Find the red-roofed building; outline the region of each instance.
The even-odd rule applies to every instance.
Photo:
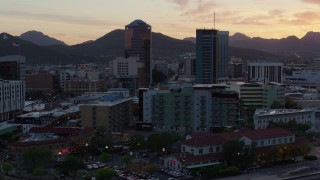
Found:
[[[238,140],[243,141],[246,146],[251,146],[252,142],[256,144],[256,153],[264,153],[271,147],[275,145],[284,145],[291,144],[295,143],[295,136],[293,132],[280,128],[268,128],[270,129],[254,130],[242,130],[238,132],[213,134],[207,133],[200,133],[186,136],[186,140],[181,142],[181,153],[177,154],[173,154],[169,156],[164,158],[162,162],[162,166],[171,170],[182,171],[185,167],[185,169],[189,169],[214,165],[223,163],[222,148],[223,144],[227,141],[234,140]]]

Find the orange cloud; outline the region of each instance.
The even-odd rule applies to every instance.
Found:
[[[246,25],[266,25],[268,24],[264,21],[270,18],[269,16],[259,15],[261,16],[256,16],[244,18],[245,19],[235,20],[234,22],[235,24]]]
[[[269,15],[273,16],[280,17],[284,14],[284,11],[283,10],[275,9],[270,11],[269,10]]]
[[[301,0],[304,2],[309,3],[316,4],[320,5],[320,0]]]
[[[203,16],[207,16],[208,12],[210,12],[212,18],[212,14],[215,8],[219,6],[217,3],[211,1],[207,1],[203,2],[202,0],[198,0],[197,4],[195,8],[192,8],[184,12],[182,15],[192,17],[194,19],[198,19],[199,21],[199,18],[203,18]]]
[[[182,6],[183,7],[188,5],[189,1],[190,0],[174,0],[174,2],[180,6]]]
[[[286,18],[287,19],[283,18],[278,21],[280,24],[297,25],[309,25],[315,23],[317,23],[319,18],[320,18],[320,14],[317,12],[309,11],[305,11],[303,12],[297,13],[292,17],[295,17],[290,19]]]

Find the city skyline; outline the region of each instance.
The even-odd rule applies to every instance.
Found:
[[[63,41],[70,45],[96,39],[115,29],[124,29],[125,25],[136,19],[142,19],[153,27],[153,32],[160,32],[169,36],[181,39],[188,37],[195,37],[197,28],[213,28],[213,13],[215,10],[216,16],[216,28],[222,30],[229,30],[231,35],[237,32],[243,33],[251,37],[276,38],[286,37],[292,35],[299,37],[303,37],[307,31],[320,31],[320,0],[291,0],[290,2],[283,0],[244,0],[240,2],[233,0],[151,0],[120,1],[112,0],[105,1],[101,0],[87,1],[83,0],[57,1],[48,1],[32,0],[34,1],[3,0],[0,9],[0,14],[1,32],[6,32],[13,35],[18,35],[30,30],[36,30]]]

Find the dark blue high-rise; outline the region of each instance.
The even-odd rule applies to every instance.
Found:
[[[196,32],[196,84],[212,84],[222,82],[228,80],[228,74],[229,52],[229,32],[225,31],[220,31],[213,29],[197,29]]]

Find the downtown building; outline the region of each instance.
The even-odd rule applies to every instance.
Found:
[[[80,107],[81,123],[82,127],[98,129],[102,127],[107,134],[111,134],[114,132],[120,132],[127,129],[131,126],[131,109],[132,99],[123,97],[123,95],[115,94],[112,94],[101,97],[99,101],[92,102],[87,104],[81,104]]]
[[[228,87],[230,90],[235,91],[239,93],[240,103],[242,107],[242,108],[246,109],[250,107],[261,108],[271,108],[272,104],[276,101],[282,106],[284,107],[285,103],[284,86],[278,83],[272,83],[274,82],[266,83],[258,83],[260,82],[252,83],[246,83],[238,82],[236,83],[231,83]]]
[[[25,61],[26,61],[24,56],[16,55],[9,55],[0,57],[0,123],[5,121],[12,120],[18,115],[21,114],[24,107],[25,97],[25,80],[26,76],[25,72],[26,70]],[[2,129],[0,126],[0,130]]]
[[[254,123],[254,129],[264,129],[268,128],[269,123],[277,123],[282,122],[287,123],[291,121],[294,121],[298,123],[303,124],[310,125],[310,130],[314,131],[315,130],[319,131],[316,126],[316,115],[320,111],[318,111],[313,108],[308,108],[310,109],[256,109],[255,113],[253,117]],[[317,119],[317,125],[319,121]]]
[[[74,78],[68,81],[65,81],[64,86],[64,92],[67,93],[71,93],[72,95],[79,96],[83,95],[84,93],[103,92],[106,90],[106,81],[103,79],[92,80],[85,78]]]
[[[24,107],[25,97],[25,83],[26,82],[22,81],[1,80],[0,81],[0,122],[11,120],[13,120],[17,115],[21,113]]]
[[[151,26],[141,20],[135,20],[129,24],[125,26],[125,45],[124,43],[125,51],[124,49],[125,58],[134,57],[138,57],[140,62],[143,64],[143,67],[139,67],[138,70],[138,86],[141,87],[149,87],[152,81],[151,60],[152,51],[151,44],[152,39],[151,38]]]
[[[229,32],[225,31],[220,31],[213,29],[197,29],[196,32],[196,84],[212,84],[222,82],[228,80],[229,51]]]
[[[118,57],[109,62],[109,63],[111,82],[111,87],[122,88],[124,88],[129,89],[131,94],[135,94],[134,93],[138,86],[138,73],[140,69],[144,67],[144,63],[140,61],[138,57],[130,57],[126,58],[122,57]]]
[[[24,56],[16,55],[7,55],[9,56],[4,56],[0,57],[0,79],[9,80],[25,80],[26,76],[25,72],[26,70],[25,61],[26,61]]]
[[[306,71],[300,70],[302,71],[294,71],[293,70],[292,75],[287,75],[283,77],[283,82],[285,85],[294,86],[298,86],[310,88],[315,88],[320,87],[320,83],[319,80],[320,76],[320,72],[319,71],[305,70]]]
[[[239,106],[238,105],[239,101],[237,93],[226,90],[226,87],[222,85],[211,84],[203,85],[199,84],[194,86],[180,87],[170,88],[172,87],[161,87],[158,89],[149,89],[143,93],[143,123],[152,123],[155,131],[163,131],[167,130],[185,132],[210,132],[229,126],[233,126],[238,123],[239,113]]]
[[[175,171],[185,172],[189,172],[191,170],[203,167],[211,167],[215,165],[224,164],[223,145],[225,142],[235,140],[244,142],[246,148],[251,147],[252,143],[256,144],[255,150],[256,158],[261,158],[273,148],[271,147],[284,147],[292,145],[302,145],[302,143],[298,141],[294,133],[288,130],[280,128],[267,128],[269,129],[253,130],[240,130],[239,132],[225,133],[196,133],[191,135],[187,135],[185,140],[180,141],[181,148],[179,153],[173,153],[160,159],[160,166],[163,168]]]
[[[247,64],[248,70],[248,82],[260,82],[264,83],[273,82],[279,83],[281,84],[283,80],[282,76],[283,72],[283,63],[277,62],[254,61],[253,61],[249,61]]]

